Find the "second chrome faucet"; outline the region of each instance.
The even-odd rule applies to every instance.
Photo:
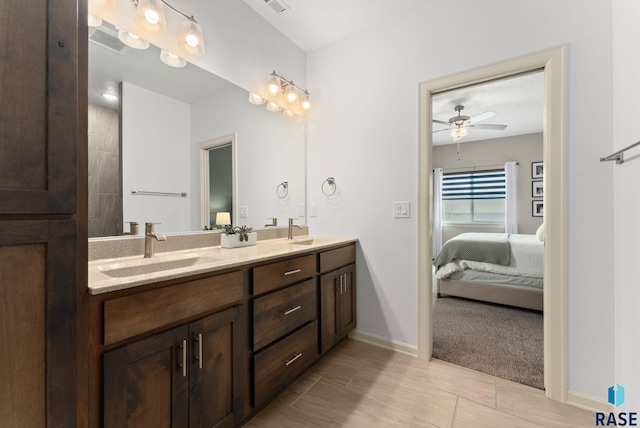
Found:
[[[289,218],[288,227],[288,239],[292,239],[293,237],[293,227],[295,227],[299,229],[303,229],[303,227],[299,225],[296,225],[292,222],[294,222],[294,218]]]
[[[155,240],[162,241],[166,241],[166,235],[154,232],[154,224],[158,223],[145,223],[145,245],[144,258],[150,258],[154,257],[154,244]]]

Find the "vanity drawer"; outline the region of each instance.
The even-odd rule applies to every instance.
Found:
[[[243,272],[237,271],[153,290],[130,295],[110,300],[104,301],[104,343],[107,345],[169,325],[173,324],[200,314],[210,313],[241,301],[243,297]]]
[[[259,349],[307,322],[316,319],[316,280],[312,279],[302,283],[290,286],[282,290],[265,295],[254,300],[254,342],[253,346],[254,351]]]
[[[320,255],[320,272],[323,273],[331,271],[355,262],[356,256],[355,245],[352,244],[347,246],[323,252]]]
[[[256,354],[254,358],[255,400],[254,406],[258,407],[271,397],[280,389],[310,366],[318,358],[318,348],[317,344],[318,328],[317,321],[314,321],[283,340]]]
[[[253,294],[258,295],[304,279],[312,277],[316,272],[316,255],[309,255],[257,267],[253,269]]]

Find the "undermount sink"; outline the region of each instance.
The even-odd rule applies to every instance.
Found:
[[[317,239],[307,239],[305,240],[299,240],[291,241],[287,242],[290,244],[299,245],[311,245],[319,242],[318,241]]]
[[[100,272],[111,277],[120,278],[154,273],[194,266],[211,263],[219,260],[211,257],[202,257],[196,256],[192,257],[170,260],[157,260],[149,259],[137,260],[125,266],[119,266],[107,267],[99,269]]]

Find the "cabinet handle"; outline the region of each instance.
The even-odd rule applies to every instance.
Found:
[[[347,279],[347,274],[343,274],[344,278],[343,282],[344,284],[344,293],[347,293],[347,288],[348,284]]]
[[[187,377],[187,341],[186,339],[182,341],[181,349],[182,347],[182,373],[183,377]]]
[[[285,276],[292,275],[290,274],[295,274],[301,272],[301,269],[297,269],[295,270],[289,271],[284,273]]]
[[[198,368],[202,369],[203,367],[203,336],[201,332],[197,337],[198,347],[198,353],[197,357],[198,361]]]
[[[341,275],[340,274],[339,279],[340,293],[342,296],[343,292],[343,276]]]
[[[285,366],[288,366],[294,362],[301,357],[302,357],[303,353],[301,352],[299,353],[289,360],[285,362]]]
[[[298,306],[290,309],[284,312],[284,315],[288,315],[302,308],[301,307],[299,304]]]

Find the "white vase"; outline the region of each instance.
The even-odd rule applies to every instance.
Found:
[[[247,233],[248,239],[240,242],[240,234],[236,233],[236,234],[229,235],[225,233],[221,233],[221,247],[226,248],[234,248],[248,246],[256,245],[257,239],[257,233],[255,232]]]

